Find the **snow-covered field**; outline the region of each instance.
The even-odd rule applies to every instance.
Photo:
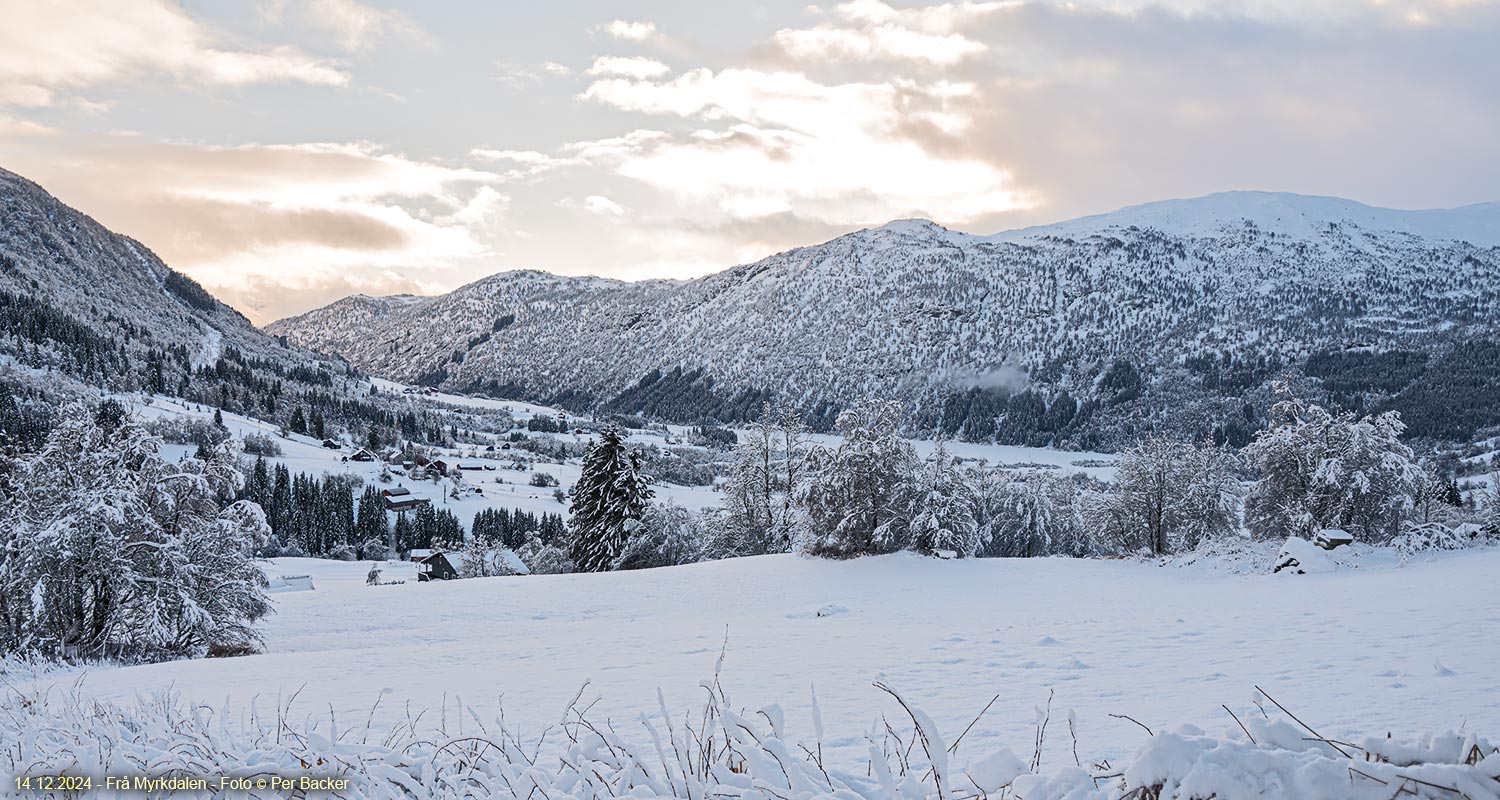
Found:
[[[1154,764],[1206,745],[1151,736],[1190,726],[1238,740],[1242,729],[1225,707],[1251,717],[1247,730],[1299,751],[1303,732],[1280,716],[1260,718],[1258,685],[1327,737],[1348,742],[1367,735],[1495,734],[1500,715],[1500,605],[1495,602],[1500,550],[1477,550],[1400,560],[1394,552],[1359,545],[1339,551],[1333,571],[1303,575],[1266,575],[1274,545],[1197,551],[1159,563],[1127,559],[990,559],[949,561],[902,554],[837,562],[782,554],[636,572],[502,577],[418,584],[411,563],[381,564],[383,585],[365,585],[371,563],[289,558],[266,561],[276,612],[261,623],[265,652],[242,657],[4,675],[12,696],[111,702],[149,716],[153,697],[170,688],[186,705],[229,718],[296,699],[286,724],[307,732],[336,719],[400,737],[413,718],[496,720],[531,741],[558,723],[572,704],[631,740],[643,740],[642,719],[677,718],[703,708],[706,680],[717,676],[733,707],[773,724],[783,709],[788,741],[806,740],[818,729],[827,769],[865,776],[872,739],[884,741],[885,723],[906,712],[875,684],[890,685],[951,737],[967,729],[958,763],[1004,749],[1029,756],[1044,716],[1051,726],[1040,750],[1042,773],[1082,765]],[[578,459],[510,470],[511,451],[474,459],[468,446],[438,455],[497,467],[467,474],[486,493],[455,500],[433,482],[395,479],[468,523],[482,507],[562,511],[550,490],[526,485],[532,469],[551,472],[565,489],[578,478]],[[275,436],[292,471],[346,473],[377,483],[381,464],[345,461],[353,445],[330,449],[308,436],[284,435],[261,422],[225,413],[230,433]],[[1113,457],[1043,449],[949,444],[959,456],[1001,466],[1111,476]],[[517,421],[555,409],[442,394],[410,401],[509,412]],[[159,397],[135,407],[146,417],[209,417],[213,410]],[[712,487],[657,486],[658,495],[694,509],[720,501]],[[1344,786],[1346,768],[1323,759],[1303,786]],[[1256,758],[1240,739],[1219,755],[1239,771]],[[667,444],[683,441],[685,430],[636,432],[634,442]],[[1272,784],[1297,771],[1298,756],[1277,761]],[[1280,784],[1243,795],[1302,796]],[[1087,775],[1062,776],[1063,785],[1094,787]],[[1021,762],[1005,755],[1002,773]],[[171,444],[168,457],[192,448]]]
[[[234,710],[298,692],[297,713],[363,722],[373,711],[376,729],[427,708],[432,715],[461,701],[487,720],[499,713],[532,735],[553,724],[586,681],[585,702],[600,697],[591,715],[637,731],[639,715],[657,713],[657,688],[674,714],[696,707],[728,635],[721,679],[734,703],[750,711],[778,702],[792,730],[811,731],[810,697],[817,690],[829,762],[851,770],[864,763],[865,733],[880,715],[901,713],[871,682],[885,681],[921,707],[952,737],[998,694],[992,708],[964,741],[978,754],[1003,746],[1031,753],[1037,707],[1052,697],[1053,729],[1046,741],[1044,764],[1072,764],[1065,719],[1074,712],[1082,758],[1119,760],[1145,741],[1139,726],[1109,714],[1126,714],[1159,731],[1187,722],[1216,733],[1234,728],[1221,703],[1244,712],[1258,684],[1326,736],[1456,730],[1493,734],[1500,719],[1500,611],[1494,599],[1500,552],[1480,550],[1395,567],[1390,561],[1328,574],[1239,576],[1197,567],[1164,567],[1142,562],[1056,559],[943,561],[904,554],[837,562],[793,556],[769,556],[631,573],[511,577],[370,587],[363,583],[369,564],[281,558],[266,567],[271,574],[310,574],[316,590],[275,594],[276,613],[264,623],[266,652],[254,656],[99,669],[86,676],[82,689],[87,697],[125,702],[172,686],[187,699]],[[66,673],[36,678],[40,685],[70,685],[78,676]]]

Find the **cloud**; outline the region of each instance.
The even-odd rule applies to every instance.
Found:
[[[60,93],[132,80],[159,72],[186,83],[225,85],[282,82],[343,86],[349,82],[348,74],[332,63],[284,46],[255,51],[214,46],[215,35],[174,5],[156,0],[111,0],[107,2],[72,0],[44,4],[18,0],[0,0],[0,17],[7,21],[0,28],[0,103],[29,107],[54,106]]]
[[[641,42],[654,38],[657,34],[656,26],[653,22],[645,21],[631,21],[616,19],[602,26],[604,31],[614,38],[626,41]]]
[[[625,215],[627,209],[609,198],[599,195],[590,195],[579,201],[570,197],[563,199],[557,203],[561,207],[571,209],[580,209],[600,216],[618,218]]]
[[[348,52],[362,51],[371,47],[380,39],[391,34],[401,34],[413,37],[425,38],[420,29],[408,18],[400,12],[376,8],[358,0],[272,0],[262,5],[262,16],[273,23],[289,16],[313,31],[331,36],[340,48]]]
[[[644,79],[660,77],[670,73],[671,69],[665,64],[654,59],[642,57],[598,57],[587,71],[589,76],[614,76],[639,79]]]
[[[902,130],[917,124],[953,137],[970,134],[973,123],[967,112],[977,88],[971,84],[941,81],[919,83],[911,81],[824,83],[798,72],[699,68],[669,80],[601,79],[588,86],[583,98],[619,109],[713,123],[679,135],[639,142],[617,163],[616,171],[689,202],[711,201],[732,217],[751,217],[795,211],[834,223],[872,223],[903,215],[921,214],[962,221],[1023,206],[1030,201],[1014,187],[1005,171],[975,158],[930,152]]]
[[[1005,7],[1006,3],[953,3],[923,8],[897,10],[878,0],[856,0],[838,5],[834,10],[836,21],[809,28],[789,28],[776,31],[772,41],[795,61],[818,63],[832,61],[899,61],[936,66],[951,66],[986,52],[987,46],[964,35],[961,30]]]
[[[0,136],[38,136],[58,133],[55,129],[49,127],[31,120],[15,117],[0,113]]]

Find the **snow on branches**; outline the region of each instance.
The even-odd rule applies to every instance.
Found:
[[[77,402],[60,410],[58,423],[38,453],[15,462],[0,515],[0,650],[68,657],[159,658],[203,654],[211,650],[242,651],[259,643],[251,623],[270,612],[264,577],[249,555],[270,533],[259,505],[231,500],[242,479],[231,452],[220,447],[174,464],[161,458],[158,439],[111,400],[94,410]]]

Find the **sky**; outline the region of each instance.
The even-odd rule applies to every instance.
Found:
[[[621,0],[387,2],[383,0],[0,0],[0,166],[27,177],[114,230],[133,236],[259,324],[303,312],[350,294],[440,293],[503,270],[523,268],[630,279],[694,277],[898,218],[920,217],[975,234],[1050,222],[1149,201],[1245,188],[1332,195],[1395,208],[1451,207],[1500,198],[1500,0],[1112,0],[958,2]]]

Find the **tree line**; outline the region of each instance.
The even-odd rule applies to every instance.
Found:
[[[1226,445],[1148,434],[1120,455],[1113,481],[1033,470],[1000,469],[956,458],[941,441],[924,457],[902,435],[902,408],[895,401],[863,400],[837,416],[838,444],[815,445],[799,412],[766,404],[758,420],[740,433],[721,506],[695,513],[653,499],[650,480],[618,430],[608,426],[585,460],[583,477],[573,489],[568,547],[545,554],[550,569],[585,571],[662,566],[710,559],[796,551],[835,559],[908,550],[947,557],[1095,556],[1140,553],[1160,556],[1192,550],[1207,541],[1246,536],[1258,539],[1309,538],[1334,528],[1368,544],[1410,546],[1418,539],[1452,543],[1500,535],[1500,501],[1478,509],[1451,478],[1419,460],[1401,437],[1405,426],[1396,410],[1360,416],[1308,403],[1280,384],[1265,427],[1238,453]]]

